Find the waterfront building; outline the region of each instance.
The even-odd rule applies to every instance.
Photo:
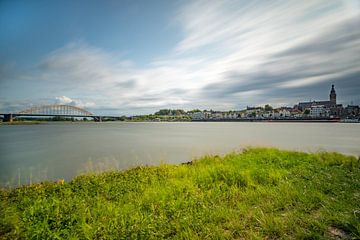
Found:
[[[272,112],[264,112],[262,115],[263,118],[268,118],[272,117]]]
[[[315,105],[317,106],[313,106],[309,109],[310,111],[309,116],[315,118],[320,118],[329,117],[330,115],[330,109],[325,107],[326,106]]]
[[[345,112],[346,116],[351,117],[356,117],[360,115],[360,107],[357,105],[349,105],[344,109],[344,114]]]
[[[213,114],[214,118],[217,119],[223,119],[224,117],[222,112],[216,112],[214,113]]]
[[[343,114],[343,108],[342,104],[337,104],[337,97],[334,85],[332,85],[329,96],[329,101],[317,101],[301,102],[293,107],[303,111],[306,109],[310,110],[314,107],[324,108],[328,110],[329,110],[329,116],[338,117],[342,116]],[[315,110],[314,114],[319,110]]]
[[[236,119],[238,116],[239,115],[234,112],[227,112],[225,113],[224,114],[224,118],[227,119]]]
[[[205,113],[203,112],[195,112],[191,114],[191,118],[194,120],[201,120],[205,119]]]
[[[294,109],[296,108],[292,109],[291,109],[290,113],[292,117],[296,118],[300,118],[303,117],[302,111],[301,111],[298,109]]]
[[[280,117],[290,117],[291,115],[289,108],[284,107],[279,109],[279,113]]]
[[[274,110],[273,114],[273,118],[277,119],[280,118],[280,113],[277,109],[275,110]]]
[[[326,108],[332,108],[337,107],[336,98],[336,92],[333,84],[332,87],[330,91],[329,100],[330,101],[317,101],[301,102],[297,105],[298,109],[302,110],[303,112],[305,109],[309,109],[314,106],[322,106]]]

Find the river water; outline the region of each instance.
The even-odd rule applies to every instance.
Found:
[[[89,171],[101,171],[114,168],[124,169],[140,165],[156,165],[163,162],[172,164],[185,162],[205,154],[223,154],[230,151],[236,151],[248,146],[272,146],[284,149],[292,149],[304,151],[335,151],[356,156],[360,156],[360,124],[332,123],[277,123],[223,122],[145,123],[113,122],[93,123],[93,122],[73,123],[51,123],[35,125],[6,125],[0,126],[0,186],[14,186],[31,182],[62,179],[68,180],[79,174]]]

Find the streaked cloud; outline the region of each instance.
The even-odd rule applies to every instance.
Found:
[[[339,92],[339,100],[345,103],[360,101],[356,91],[360,93],[360,81],[356,79],[360,71],[360,7],[359,1],[344,0],[290,1],[240,1],[235,0],[213,1],[199,1],[184,2],[172,20],[171,26],[179,29],[182,37],[168,54],[159,55],[146,65],[140,65],[128,59],[126,55],[116,54],[102,47],[91,45],[85,41],[75,41],[46,55],[32,68],[13,74],[7,74],[9,68],[2,68],[1,75],[8,79],[4,85],[11,93],[19,84],[32,85],[31,90],[37,94],[26,93],[29,99],[40,102],[61,101],[84,106],[96,111],[108,110],[126,114],[149,113],[163,107],[185,108],[232,109],[253,105],[269,103],[273,105],[291,105],[301,100],[327,96],[331,84],[335,83]]]

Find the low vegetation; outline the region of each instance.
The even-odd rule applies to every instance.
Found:
[[[158,239],[166,238],[183,239],[350,239],[360,239],[360,162],[357,158],[334,153],[317,153],[311,154],[273,149],[254,148],[224,156],[207,156],[182,165],[163,165],[156,167],[140,167],[121,172],[112,172],[79,176],[69,182],[45,183],[34,184],[13,189],[1,190],[0,221],[0,238],[7,239]]]
[[[40,124],[44,122],[34,120],[30,121],[26,120],[27,121],[21,121],[5,122],[0,122],[0,125],[27,125]]]

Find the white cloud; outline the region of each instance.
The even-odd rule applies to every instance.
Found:
[[[73,100],[68,97],[64,96],[60,96],[62,97],[58,97],[54,98],[56,99],[56,104],[69,104],[73,103]]]
[[[95,107],[95,103],[93,102],[85,102],[81,100],[77,99],[72,99],[66,96],[55,97],[55,103],[57,104],[70,105],[79,107],[84,108],[90,108]]]

